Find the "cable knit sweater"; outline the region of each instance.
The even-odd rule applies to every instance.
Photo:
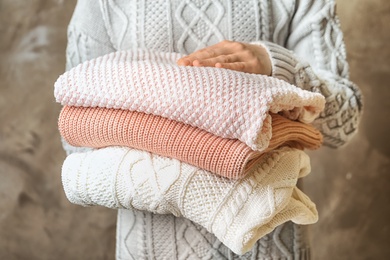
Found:
[[[265,46],[270,55],[273,67],[272,76],[286,81],[303,89],[321,93],[326,99],[325,110],[314,123],[324,136],[324,143],[329,146],[337,147],[346,143],[356,131],[359,122],[362,105],[359,89],[348,78],[348,68],[342,34],[335,11],[335,4],[333,0],[260,0],[256,1],[236,0],[143,0],[79,0],[68,29],[67,68],[69,69],[84,61],[112,52],[136,47],[171,52],[190,53],[198,49],[218,42],[224,39],[253,43]],[[182,219],[164,215],[156,215],[146,212],[120,210],[118,217],[117,252],[117,259],[190,259],[233,259],[238,258],[213,236],[200,227]],[[302,228],[291,224],[279,226],[272,234],[261,239],[251,251],[244,255],[244,259],[308,259],[309,255]],[[69,154],[77,149],[64,143],[65,148]]]
[[[310,172],[310,163],[308,155],[302,151],[293,148],[285,147],[271,151],[262,157],[245,177],[239,180],[230,180],[177,160],[130,148],[110,146],[106,148],[83,153],[75,153],[67,157],[62,168],[62,178],[64,189],[68,199],[73,203],[85,206],[99,205],[111,208],[144,210],[158,214],[172,214],[176,216],[182,216],[205,228],[219,239],[234,252],[238,254],[243,254],[250,250],[259,239],[281,224],[290,220],[299,224],[312,224],[318,220],[318,214],[315,206],[306,195],[296,187],[297,180]]]

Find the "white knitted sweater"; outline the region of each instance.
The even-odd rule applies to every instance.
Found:
[[[259,160],[254,168],[244,178],[237,180],[230,180],[199,168],[183,163],[178,160],[157,155],[148,152],[126,147],[108,147],[83,153],[74,153],[68,156],[62,168],[62,178],[64,189],[68,199],[73,203],[85,206],[97,205],[119,209],[133,209],[144,210],[158,214],[172,214],[178,217],[182,216],[202,226],[212,233],[234,252],[238,254],[243,254],[250,250],[257,241],[279,225],[288,221],[300,224],[312,224],[318,220],[317,210],[309,198],[296,187],[297,180],[310,172],[310,164],[309,157],[303,151],[292,148],[284,147],[268,153]]]
[[[273,76],[286,81],[303,89],[319,92],[326,97],[326,108],[314,123],[324,135],[325,144],[334,147],[345,144],[355,133],[359,122],[362,104],[359,90],[348,78],[348,67],[342,35],[335,12],[335,4],[333,0],[212,0],[79,0],[68,29],[67,68],[69,69],[84,61],[118,50],[123,50],[136,47],[171,52],[190,53],[202,47],[216,43],[224,39],[261,44],[267,48],[273,64]],[[187,221],[167,215],[155,215],[145,212],[120,210],[118,217],[117,252],[117,259],[141,259],[145,258],[172,259],[235,259],[236,256],[205,230]],[[306,246],[301,236],[301,227],[287,224],[276,229],[273,233],[261,240],[253,250],[245,255],[243,259],[309,259]],[[75,149],[65,144],[68,154]]]

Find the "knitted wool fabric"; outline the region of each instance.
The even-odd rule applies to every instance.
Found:
[[[98,148],[115,145],[131,147],[176,159],[228,178],[241,178],[249,171],[261,155],[282,145],[312,149],[317,149],[321,146],[322,137],[318,130],[309,125],[289,120],[277,114],[271,114],[272,136],[268,147],[262,152],[255,152],[243,143],[237,140],[221,138],[198,128],[158,116],[125,110],[117,109],[74,107],[64,106],[60,114],[58,124],[61,136],[71,145],[76,146]]]
[[[118,209],[117,230],[116,259],[124,260],[143,259],[165,259],[184,260],[191,259],[212,260],[216,259],[221,260],[229,259],[230,260],[256,260],[275,259],[279,260],[292,259],[306,260],[310,259],[310,247],[308,242],[307,229],[311,226],[305,225],[298,225],[290,221],[280,225],[271,232],[258,240],[251,250],[242,255],[235,254],[212,234],[203,227],[183,217],[176,217],[170,214],[154,214],[149,212],[136,210]]]
[[[310,224],[316,222],[318,217],[315,205],[296,186],[297,179],[306,175],[310,172],[310,166],[309,157],[302,151],[287,147],[269,152],[245,178],[238,180],[230,180],[181,162],[177,160],[159,156],[147,152],[124,147],[109,147],[84,153],[76,153],[67,157],[62,168],[62,179],[67,198],[73,203],[85,206],[98,205],[110,208],[120,208],[144,210],[160,214],[171,214],[185,217],[206,228],[235,253],[242,254],[250,250],[257,240],[269,233],[277,226],[289,220],[299,224]]]
[[[286,81],[303,89],[321,92],[326,98],[326,108],[315,121],[315,125],[324,135],[324,141],[327,146],[337,147],[348,142],[355,134],[360,120],[361,100],[360,90],[350,81],[342,31],[335,10],[335,0],[304,0],[300,1],[282,0],[237,1],[203,0],[169,0],[165,1],[125,0],[106,1],[86,0],[78,0],[75,10],[68,28],[68,40],[66,60],[68,70],[83,62],[114,51],[139,48],[169,52],[191,53],[200,48],[214,44],[224,39],[245,42],[254,42],[266,47],[269,52],[273,68],[272,76]],[[310,259],[310,247],[304,231],[304,226],[288,223],[278,226],[275,231],[261,239],[251,251],[242,256],[235,255],[211,234],[185,218],[177,218],[172,215],[158,215],[143,211],[121,209],[118,215],[116,260],[149,259],[169,259],[176,260],[199,259],[205,260],[216,259],[262,259],[295,259],[306,260]],[[64,148],[68,154],[88,148],[73,147],[64,142]]]
[[[82,63],[59,77],[55,84],[55,97],[62,105],[124,109],[157,115],[188,124],[202,129],[224,138],[239,139],[253,149],[261,151],[268,147],[271,136],[271,119],[268,112],[276,113],[286,111],[287,116],[292,116],[305,123],[310,123],[317,117],[324,107],[325,101],[321,94],[305,91],[278,79],[262,75],[244,73],[225,69],[202,67],[180,67],[175,64],[180,55],[176,53],[167,53],[143,50],[130,50],[116,52]]]
[[[360,90],[349,78],[349,72],[343,36],[336,12],[336,0],[303,0],[299,1],[283,0],[238,1],[182,0],[151,1],[137,0],[132,1],[124,0],[106,1],[79,0],[68,29],[67,70],[83,62],[114,51],[138,48],[167,52],[176,52],[188,54],[226,39],[236,41],[258,44],[266,48],[270,56],[272,64],[272,76],[283,80],[300,88],[323,94],[326,99],[326,109],[314,123],[324,135],[325,145],[337,147],[346,143],[356,132],[361,116],[362,103]]]

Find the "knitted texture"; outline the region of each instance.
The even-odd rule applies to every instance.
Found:
[[[291,222],[287,222],[278,226],[270,233],[258,240],[251,250],[242,255],[235,254],[230,250],[213,235],[201,226],[183,217],[176,217],[170,214],[154,214],[143,211],[133,210],[119,209],[117,223],[117,237],[116,258],[121,260],[136,259],[172,259],[176,260],[199,259],[205,260],[216,259],[242,260],[245,259],[251,260],[278,259],[293,259],[306,260],[310,259],[310,249],[307,240],[307,229],[310,227],[306,225],[298,225]]]
[[[78,0],[76,8],[68,28],[67,70],[83,62],[114,51],[135,48],[145,48],[168,52],[190,53],[200,48],[214,44],[223,39],[252,42],[259,41],[273,42],[273,45],[267,44],[273,66],[273,76],[307,90],[317,91],[326,97],[326,108],[314,122],[324,135],[325,144],[337,147],[349,141],[355,133],[360,120],[361,100],[360,91],[348,78],[348,67],[341,31],[335,11],[335,0],[304,0],[300,1],[280,0],[239,1],[203,0],[171,0],[163,1],[141,0],[118,0],[112,1]],[[235,255],[206,230],[183,218],[177,218],[172,215],[160,215],[132,210],[119,210],[117,229],[117,260],[138,259],[208,259],[295,259],[306,260],[310,259],[308,241],[296,231],[305,227],[289,223],[277,227],[274,232],[260,240],[251,251],[242,256]],[[86,149],[71,146],[64,142],[64,148],[69,153]]]
[[[271,114],[272,136],[268,147],[262,152],[253,151],[246,145],[238,140],[228,139],[219,137],[198,128],[158,116],[125,110],[114,109],[74,107],[65,106],[61,111],[58,122],[60,134],[69,144],[76,146],[98,148],[117,145],[130,147],[151,152],[163,156],[171,157],[228,178],[241,178],[249,171],[261,155],[282,145],[312,149],[317,149],[321,146],[322,137],[318,130],[309,125],[289,120],[277,114]]]
[[[342,32],[335,9],[335,0],[305,0],[301,1],[279,0],[270,1],[266,0],[244,2],[240,1],[200,1],[196,0],[143,1],[139,0],[129,1],[125,0],[107,1],[79,0],[70,24],[68,30],[67,67],[69,69],[84,61],[118,50],[125,50],[133,48],[141,48],[169,52],[191,53],[200,48],[214,44],[224,39],[248,42],[261,42],[268,48],[273,68],[272,76],[286,81],[303,89],[321,93],[326,97],[326,109],[314,123],[324,135],[325,144],[337,147],[346,143],[356,132],[361,117],[362,99],[359,88],[348,79],[348,66]]]
[[[112,53],[83,63],[60,76],[55,84],[55,97],[62,105],[124,109],[157,115],[188,124],[202,129],[224,138],[239,139],[253,149],[261,151],[268,147],[271,136],[271,119],[268,112],[277,113],[285,110],[288,117],[292,113],[296,119],[306,123],[313,121],[323,108],[325,100],[321,94],[305,91],[278,79],[261,75],[249,74],[225,69],[200,67],[180,67],[175,64],[180,54],[156,52],[143,50],[131,50]]]
[[[299,224],[308,224],[316,222],[318,218],[314,203],[296,187],[297,179],[306,175],[310,172],[309,158],[304,152],[291,148],[284,148],[267,153],[252,171],[245,178],[238,180],[230,180],[173,159],[166,158],[143,151],[122,147],[109,147],[85,153],[76,153],[67,157],[62,168],[62,178],[66,196],[71,202],[81,205],[99,205],[111,208],[121,208],[145,210],[160,214],[171,214],[185,217],[204,227],[211,232],[228,247],[237,254],[242,254],[250,250],[257,240],[271,231],[280,224],[290,220]]]

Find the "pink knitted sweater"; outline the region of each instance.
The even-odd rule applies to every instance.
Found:
[[[154,51],[140,50],[130,50],[111,53],[83,63],[75,67],[58,78],[55,84],[55,97],[62,105],[92,107],[99,107],[123,109],[157,115],[194,126],[224,138],[238,139],[246,144],[254,150],[262,151],[268,147],[272,132],[269,112],[274,113],[284,112],[285,116],[296,119],[306,123],[313,121],[324,107],[325,99],[321,94],[303,90],[278,79],[261,75],[244,73],[225,69],[204,67],[181,67],[176,65],[176,61],[181,55],[176,53],[162,53]]]
[[[316,149],[321,145],[322,139],[320,132],[313,127],[299,122],[292,121],[276,114],[271,114],[272,120],[272,136],[268,148],[262,152],[254,151],[239,140],[222,138],[195,127],[154,115],[118,109],[90,108],[64,106],[60,114],[58,122],[60,133],[70,145],[98,148],[115,145],[126,146],[154,153],[163,156],[174,158],[228,178],[235,179],[243,177],[263,154],[282,145],[288,145],[301,148]]]

